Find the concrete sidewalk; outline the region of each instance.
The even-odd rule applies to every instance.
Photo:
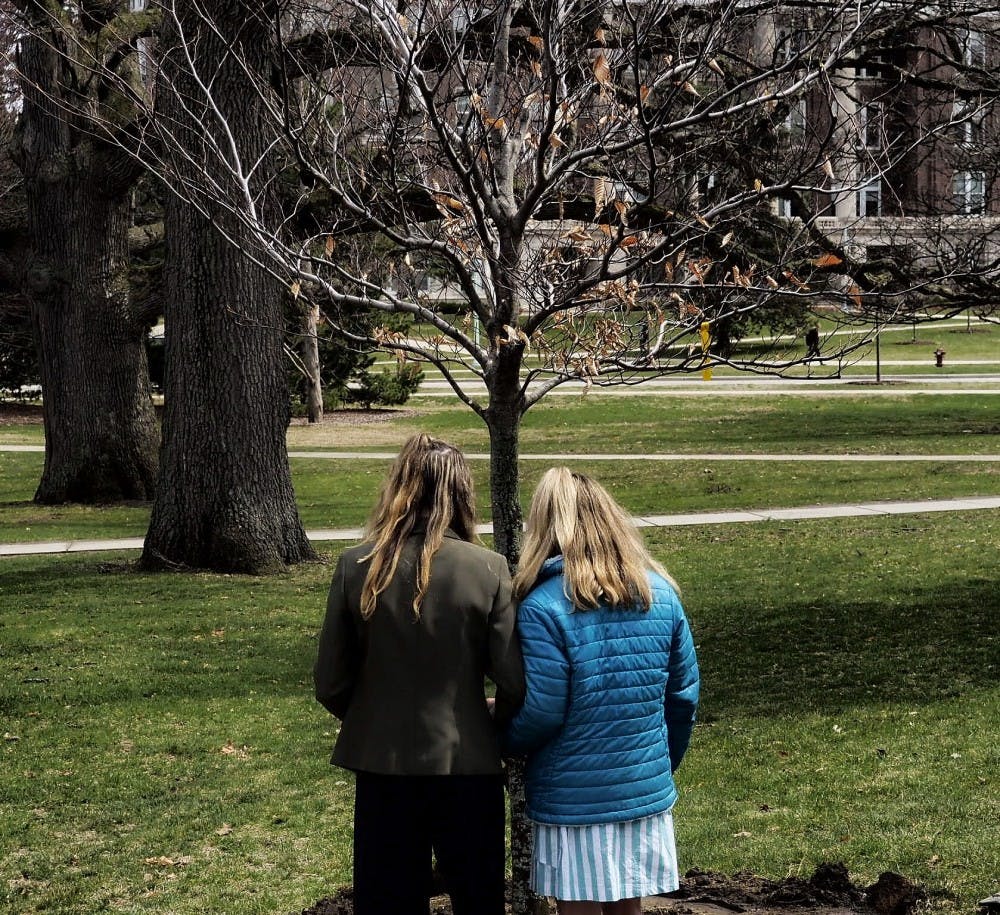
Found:
[[[617,462],[622,461],[667,462],[692,461],[715,462],[735,461],[744,462],[826,462],[867,463],[920,462],[941,463],[978,462],[993,463],[1000,462],[1000,454],[955,454],[793,453],[685,453],[681,452],[633,454],[629,453],[577,453],[556,452],[552,453],[521,453],[518,458],[525,461],[558,463],[572,461]],[[390,461],[396,459],[397,451],[306,450],[290,450],[287,456],[297,459]],[[44,453],[44,445],[0,444],[0,452]],[[477,461],[489,461],[489,453],[467,452],[466,459]]]
[[[519,460],[538,462],[619,462],[623,461],[664,462],[694,461],[715,462],[735,461],[740,462],[848,462],[872,463],[885,462],[929,462],[933,463],[982,462],[991,463],[1000,462],[1000,454],[839,454],[817,453],[684,453],[680,452],[636,454],[610,453],[554,453],[519,454]],[[289,458],[368,460],[393,460],[398,455],[394,452],[312,451],[289,451]],[[466,452],[467,460],[487,461],[491,458],[488,453]]]
[[[777,509],[766,509],[635,516],[637,527],[656,528],[769,521],[781,521],[912,514],[1000,509],[1000,497],[971,498],[919,501],[873,502]],[[140,550],[143,545],[143,537],[122,539],[34,542],[0,544],[0,556],[10,556],[63,553]],[[312,542],[354,542],[361,538],[361,529],[325,529],[306,531]],[[478,525],[479,534],[492,533],[492,524]]]

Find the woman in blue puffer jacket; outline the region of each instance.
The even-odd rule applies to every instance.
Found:
[[[505,735],[509,755],[526,755],[527,813],[533,824],[532,890],[556,898],[561,915],[632,915],[641,911],[641,897],[676,890],[678,877],[671,811],[677,796],[672,774],[685,754],[694,722],[699,690],[699,675],[691,633],[672,580],[646,550],[630,518],[597,482],[564,468],[553,468],[543,476],[533,497],[515,593],[521,598],[518,622],[527,679],[527,699]]]

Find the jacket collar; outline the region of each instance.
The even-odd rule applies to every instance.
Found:
[[[417,524],[408,536],[426,536],[426,524]],[[459,540],[461,539],[455,531],[449,527],[444,530],[444,537],[448,539]]]
[[[547,558],[540,569],[536,580],[536,584],[548,579],[562,574],[564,567],[563,557],[561,554]]]

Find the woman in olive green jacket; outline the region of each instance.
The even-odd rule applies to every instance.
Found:
[[[524,698],[524,677],[506,560],[476,544],[473,488],[467,462],[456,448],[421,434],[407,441],[386,479],[361,545],[343,552],[331,586],[315,671],[316,698],[343,722],[331,761],[356,773],[354,852],[354,903],[356,915],[427,915],[432,850],[457,915],[503,915],[504,807],[498,736]],[[484,675],[497,684],[495,707],[491,709],[484,694]]]

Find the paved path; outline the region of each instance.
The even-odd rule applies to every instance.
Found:
[[[962,395],[1000,395],[1000,374],[936,375],[889,375],[883,372],[881,385],[875,383],[874,376],[857,375],[840,377],[820,376],[793,379],[715,374],[711,381],[705,381],[696,375],[671,376],[624,384],[586,386],[584,381],[575,379],[568,381],[548,392],[545,396],[678,396],[770,397],[776,396],[821,397],[881,397]],[[428,376],[413,397],[456,397],[454,391],[447,380]],[[487,393],[482,381],[462,379],[461,389],[471,396],[482,397]]]
[[[1000,454],[865,454],[785,453],[661,453],[639,454],[607,453],[553,453],[519,454],[519,460],[538,462],[619,462],[623,461],[664,462],[692,461],[713,462],[737,461],[742,462],[915,462],[949,463],[968,462],[1000,462]],[[306,451],[289,451],[289,457],[297,458],[369,460],[394,460],[396,452]],[[466,452],[465,457],[470,460],[489,461],[489,453]]]
[[[519,454],[521,460],[537,462],[564,462],[571,461],[618,462],[622,461],[665,462],[693,461],[712,462],[738,461],[743,462],[852,462],[868,463],[893,462],[909,463],[920,462],[940,463],[979,462],[989,463],[1000,462],[1000,454],[962,454],[794,453],[650,453],[642,454],[620,453],[572,453],[555,452]],[[397,453],[392,451],[300,450],[288,451],[289,457],[298,459],[390,461],[396,459]],[[0,452],[44,453],[44,445],[0,444]],[[489,461],[489,453],[467,452],[466,459],[477,461]]]
[[[768,521],[778,521],[913,514],[1000,509],[1000,497],[987,497],[920,501],[876,502],[786,508],[635,516],[638,527],[655,528]],[[0,544],[0,556],[128,550],[142,549],[144,537],[103,540],[90,540]],[[361,535],[360,528],[346,529],[326,529],[306,531],[312,542],[357,541]],[[478,525],[479,533],[488,534],[492,532],[492,524]]]

